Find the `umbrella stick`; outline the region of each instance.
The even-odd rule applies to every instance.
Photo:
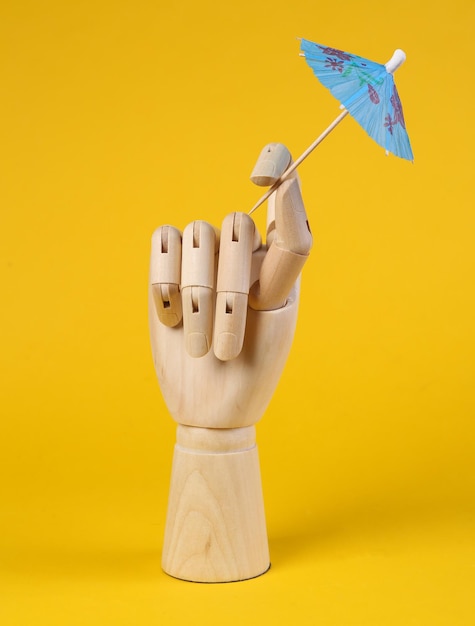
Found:
[[[268,190],[258,201],[248,213],[250,215],[264,202],[269,198],[280,185],[302,162],[323,140],[344,118],[348,114],[348,110],[344,109],[340,115],[332,122],[310,146],[293,162],[281,176]]]

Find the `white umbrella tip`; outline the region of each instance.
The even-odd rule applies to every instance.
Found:
[[[385,65],[387,72],[391,74],[395,72],[406,59],[406,54],[400,49],[396,49],[391,58]]]

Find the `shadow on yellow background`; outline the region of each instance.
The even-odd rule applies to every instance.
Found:
[[[2,142],[0,173],[1,390],[0,613],[2,625],[159,624],[281,623],[343,625],[472,625],[474,574],[474,254],[472,82],[474,5],[472,1],[379,3],[251,2],[232,3],[86,2],[3,2],[0,9]],[[195,218],[219,224],[228,211],[249,210],[260,193],[247,179],[261,147],[271,140],[285,143],[296,157],[338,113],[338,104],[313,77],[298,54],[299,35],[385,63],[397,46],[407,51],[407,61],[396,77],[415,156],[414,166],[385,154],[348,118],[299,170],[316,246],[304,271],[300,318],[293,351],[276,394],[258,430],[272,562],[271,571],[260,579],[232,585],[193,585],[170,579],[159,568],[174,431],[155,380],[148,342],[146,296],[150,234],[160,224],[171,223],[181,228]],[[263,230],[266,212],[260,209],[255,219]]]

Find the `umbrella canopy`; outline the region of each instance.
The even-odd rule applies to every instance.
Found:
[[[387,154],[392,153],[401,158],[413,161],[413,155],[407,131],[401,104],[392,73],[404,62],[406,57],[402,50],[396,50],[391,59],[383,65],[350,53],[302,39],[301,44],[302,54],[318,79],[340,101],[343,111],[287,169],[258,201],[248,213],[253,213],[328,135],[349,113],[354,117],[371,138],[386,150]]]
[[[319,81],[339,100],[341,104],[373,139],[388,152],[405,159],[413,161],[413,155],[406,127],[401,103],[392,74],[406,58],[402,51],[397,51],[391,60],[384,65],[350,53],[301,39],[301,49],[306,61]]]

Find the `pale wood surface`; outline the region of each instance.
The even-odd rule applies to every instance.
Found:
[[[277,190],[280,185],[292,175],[296,169],[330,133],[348,114],[348,110],[344,109],[333,121],[314,141],[282,174],[272,185],[272,186],[254,205],[248,213],[251,214],[260,206]]]
[[[198,582],[226,582],[242,580],[257,576],[268,570],[270,563],[258,456],[254,427],[235,429],[208,429],[179,426],[172,470],[167,520],[162,559],[162,568],[170,575],[186,580]]]
[[[150,271],[150,285],[157,315],[163,325],[173,327],[180,323],[182,316],[182,300],[180,291],[181,275],[181,251],[182,243],[180,230],[168,225],[156,230],[152,236]],[[177,252],[170,255],[171,249]]]
[[[212,226],[202,221],[195,221],[184,229],[182,241],[182,258],[181,281],[183,319],[184,326],[187,330],[185,337],[185,349],[193,357],[201,357],[209,351],[212,343],[213,323],[215,301],[214,296],[214,289],[216,278],[216,255],[218,242],[215,230]]]
[[[253,183],[259,186],[271,186],[279,179],[281,175],[289,166],[291,162],[291,155],[289,151],[284,145],[276,143],[271,143],[264,147],[251,174],[250,178]]]
[[[214,335],[214,353],[221,361],[227,361],[236,357],[240,352],[243,344],[247,314],[248,297],[251,280],[252,255],[254,244],[260,245],[260,238],[255,238],[256,230],[254,223],[250,217],[242,213],[234,213],[225,217],[222,226],[220,241],[219,261],[216,291],[216,311]]]
[[[270,401],[282,372],[292,343],[298,313],[299,275],[309,253],[312,242],[297,176],[293,175],[281,185],[269,202],[267,242],[264,246],[251,218],[243,213],[232,213],[223,220],[221,233],[205,222],[196,221],[186,227],[183,233],[171,226],[162,226],[153,234],[149,297],[149,313],[152,349],[157,375],[165,402],[178,427],[171,482],[163,556],[163,569],[174,577],[203,582],[222,582],[255,577],[269,569],[269,555],[254,425],[262,416]],[[289,151],[279,144],[270,144],[262,152],[252,174],[256,183],[273,184],[292,160]]]
[[[192,357],[184,348],[184,330],[182,324],[172,330],[159,322],[152,299],[150,305],[150,325],[154,362],[162,394],[172,417],[181,424],[211,428],[234,428],[255,424],[261,417],[269,403],[282,372],[292,343],[298,310],[298,287],[294,286],[285,307],[276,310],[259,312],[251,309],[247,310],[247,326],[242,349],[237,357],[228,361],[220,361],[211,350],[199,359]]]
[[[268,218],[270,234],[268,238],[271,242],[262,264],[259,276],[259,280],[254,283],[249,295],[249,302],[251,307],[258,310],[268,310],[277,309],[285,305],[287,296],[300,273],[308,257],[312,244],[312,238],[301,194],[298,178],[295,174],[293,177],[283,182],[278,193],[279,203],[273,198],[270,202],[270,214]]]

